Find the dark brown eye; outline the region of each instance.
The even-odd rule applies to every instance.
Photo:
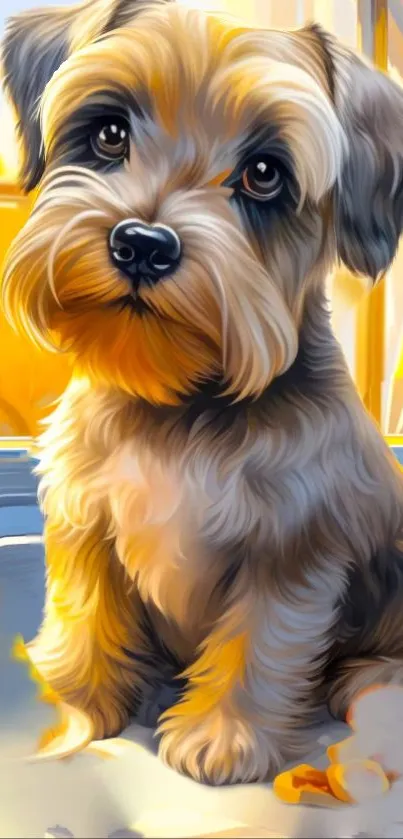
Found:
[[[99,157],[109,160],[118,160],[123,159],[129,155],[129,130],[128,125],[125,120],[119,117],[112,117],[97,127],[92,136],[92,143],[94,150]]]
[[[257,200],[264,201],[269,201],[278,195],[282,189],[283,183],[281,174],[273,158],[268,155],[262,155],[249,162],[243,171],[242,176],[242,192]]]

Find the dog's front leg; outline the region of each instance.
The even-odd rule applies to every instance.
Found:
[[[85,529],[78,529],[58,518],[58,522],[48,519],[45,537],[47,573],[47,588],[43,624],[36,639],[28,646],[29,652],[39,671],[63,700],[85,712],[91,718],[95,738],[113,736],[120,732],[128,720],[130,711],[146,677],[145,667],[151,658],[141,628],[139,601],[132,583],[128,582],[123,568],[115,555],[113,541],[106,537],[105,529],[98,523]]]
[[[204,643],[200,656],[188,670],[189,687],[182,701],[162,715],[160,754],[169,765],[198,779],[217,784],[261,780],[273,776],[288,758],[296,758],[306,748],[309,739],[307,730],[314,704],[315,688],[320,680],[322,658],[329,645],[328,634],[334,620],[334,592],[328,578],[312,573],[307,584],[293,585],[290,581],[269,591],[263,586],[251,585],[247,578],[239,578],[232,602]]]

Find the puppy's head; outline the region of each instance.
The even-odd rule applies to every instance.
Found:
[[[338,46],[315,26],[293,33],[246,30],[220,18],[165,2],[147,4],[141,0],[93,0],[73,10],[48,10],[19,16],[9,22],[3,48],[5,84],[16,111],[23,154],[22,178],[28,191],[39,185],[39,196],[31,217],[8,253],[3,283],[4,307],[14,323],[38,341],[73,352],[80,369],[97,382],[113,385],[157,403],[174,403],[206,379],[219,378],[234,396],[256,396],[294,362],[307,300],[319,291],[330,262],[338,254],[352,270],[376,277],[393,259],[402,224],[403,98],[399,88]]]

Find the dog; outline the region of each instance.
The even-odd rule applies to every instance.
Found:
[[[249,29],[228,18],[166,2],[93,0],[80,6],[26,12],[9,19],[3,42],[3,85],[16,113],[23,187],[36,196],[32,214],[7,253],[2,284],[3,308],[10,321],[38,345],[72,355],[75,373],[39,440],[40,501],[45,515],[47,586],[43,625],[29,648],[39,670],[64,700],[89,714],[96,738],[116,736],[161,676],[182,679],[179,695],[158,719],[159,754],[167,764],[199,781],[218,784],[268,779],[305,748],[312,723],[324,703],[341,718],[358,692],[380,683],[403,682],[403,485],[401,471],[358,395],[332,328],[324,281],[338,259],[352,272],[377,280],[393,261],[403,224],[403,94],[399,86],[314,24],[292,32]]]

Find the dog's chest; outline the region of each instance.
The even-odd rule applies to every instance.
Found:
[[[205,519],[199,486],[183,466],[170,462],[146,450],[140,451],[133,445],[126,445],[110,463],[108,492],[119,558],[136,584],[144,602],[152,605],[184,634],[192,645],[200,643],[209,625],[216,615],[216,589],[223,569],[216,557],[207,550],[203,538],[203,527]]]

